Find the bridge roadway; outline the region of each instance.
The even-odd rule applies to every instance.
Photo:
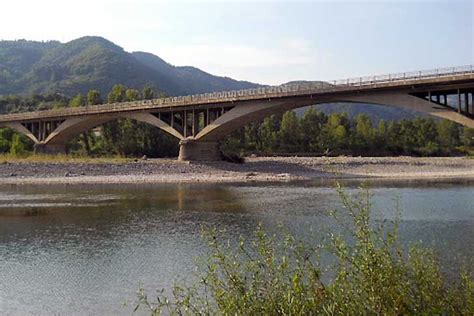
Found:
[[[405,108],[444,118],[474,129],[474,65],[466,66],[347,79],[328,82],[307,82],[295,84],[234,91],[218,92],[131,102],[116,103],[72,108],[0,115],[0,127],[9,127],[25,135],[34,141],[36,150],[46,152],[60,152],[65,150],[66,143],[76,135],[107,122],[123,118],[132,119],[153,125],[180,139],[180,160],[213,160],[220,159],[219,142],[236,129],[254,121],[258,121],[272,114],[280,114],[292,109],[315,104],[341,102],[368,103]]]

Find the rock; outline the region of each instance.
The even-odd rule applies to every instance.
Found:
[[[8,176],[12,177],[16,177],[17,175],[18,174],[12,173]]]

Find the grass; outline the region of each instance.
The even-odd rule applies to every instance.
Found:
[[[153,315],[350,315],[474,315],[474,278],[468,271],[462,271],[456,280],[448,279],[443,275],[438,257],[432,249],[413,245],[407,250],[399,243],[398,221],[375,224],[371,219],[371,199],[368,190],[362,190],[358,198],[349,197],[338,185],[337,192],[344,208],[331,212],[336,220],[342,214],[351,221],[339,221],[348,235],[329,234],[325,243],[314,243],[298,240],[290,234],[270,235],[259,226],[255,232],[254,238],[248,240],[241,238],[238,245],[231,243],[215,230],[205,230],[203,236],[209,246],[209,253],[198,266],[198,282],[184,285],[176,284],[168,296],[164,289],[151,299],[142,288],[138,292],[134,310],[143,309]],[[334,260],[334,265],[323,267],[319,259],[322,254],[329,254]],[[324,271],[332,271],[329,280],[323,277]]]
[[[22,155],[12,155],[7,153],[5,154],[0,154],[0,164],[11,163],[92,163],[109,163],[117,164],[133,162],[135,158],[126,158],[118,156],[102,157],[74,156],[73,155],[59,154],[51,155],[53,154],[37,154],[29,153]]]

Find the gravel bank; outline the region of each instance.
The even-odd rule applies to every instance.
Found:
[[[0,184],[11,184],[98,183],[157,183],[190,182],[250,182],[305,180],[328,178],[379,178],[402,179],[474,179],[474,159],[460,157],[436,158],[394,157],[260,157],[256,158],[247,158],[245,164],[236,164],[221,162],[185,163],[167,159],[152,159],[126,163],[35,163],[27,162],[5,163],[0,165]]]

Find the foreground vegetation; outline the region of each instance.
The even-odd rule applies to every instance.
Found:
[[[433,250],[414,245],[406,252],[398,240],[398,220],[388,225],[383,223],[375,225],[372,219],[369,192],[363,189],[360,198],[351,198],[338,186],[338,191],[344,211],[334,211],[332,215],[339,219],[347,234],[339,236],[332,234],[321,244],[297,240],[289,234],[282,236],[269,235],[260,227],[256,230],[254,239],[249,240],[241,239],[237,245],[222,239],[218,232],[211,230],[203,233],[211,251],[199,267],[198,282],[191,285],[176,285],[169,296],[160,290],[156,298],[149,298],[143,289],[139,291],[135,310],[145,309],[153,315],[167,314],[182,315],[334,315],[440,315],[445,314],[474,315],[474,280],[472,275],[464,270],[458,278],[449,281],[442,273],[439,261]],[[334,264],[328,268],[321,265],[320,255],[332,255]]]

